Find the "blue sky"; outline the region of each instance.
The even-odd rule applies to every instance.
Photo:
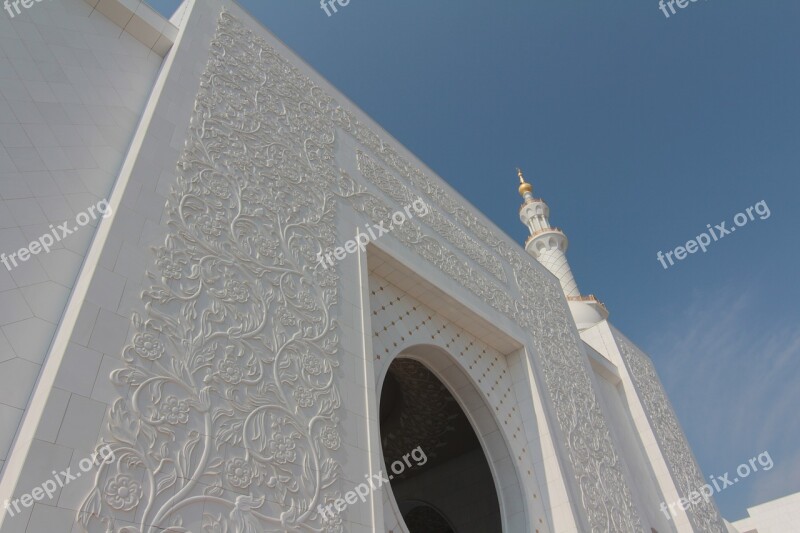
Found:
[[[613,323],[652,355],[705,475],[722,475],[766,450],[774,461],[772,470],[757,472],[716,496],[724,516],[731,521],[745,516],[745,508],[800,489],[800,300],[798,230],[800,187],[800,1],[711,0],[693,3],[667,20],[654,0],[633,0],[617,3],[576,0],[501,1],[355,0],[329,18],[314,0],[241,0],[246,9],[511,236],[523,243],[528,231],[518,222],[515,166],[519,166],[551,208],[551,222],[564,230],[570,239],[569,259],[583,294],[594,293],[608,305]],[[730,228],[734,215],[764,199],[772,216],[754,221],[665,271],[655,253],[669,251],[724,220]],[[177,0],[152,0],[154,7],[171,14]]]

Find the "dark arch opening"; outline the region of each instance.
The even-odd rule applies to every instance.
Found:
[[[422,502],[405,502],[405,510],[401,509],[406,525],[411,532],[416,533],[427,532],[434,533],[455,533],[455,530],[443,515],[433,507]]]
[[[499,500],[490,468],[477,436],[459,404],[442,382],[419,361],[399,357],[390,366],[381,391],[380,410],[380,425],[383,454],[393,493],[410,533],[498,533],[502,532]]]

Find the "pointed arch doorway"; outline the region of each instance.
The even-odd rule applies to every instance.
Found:
[[[440,357],[448,357],[437,348],[416,348],[405,352],[390,364],[383,380],[380,397],[380,419],[381,441],[386,472],[395,472],[390,482],[395,505],[410,533],[499,533],[503,531],[499,499],[492,471],[480,440],[469,418],[458,401],[439,377],[414,354],[430,351]],[[402,470],[391,468],[403,460],[409,467]],[[407,454],[416,451],[412,457]]]

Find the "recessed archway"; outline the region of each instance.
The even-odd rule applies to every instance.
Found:
[[[501,528],[485,528],[481,533],[551,532],[545,507],[552,503],[543,477],[544,465],[541,446],[537,439],[537,421],[526,354],[515,339],[460,304],[422,278],[409,272],[387,255],[381,255],[373,264],[388,270],[394,279],[391,283],[376,271],[370,271],[369,282],[371,348],[373,360],[375,403],[371,412],[378,434],[374,434],[376,469],[391,473],[384,460],[379,442],[385,432],[380,425],[381,396],[383,392],[397,386],[389,371],[394,362],[410,359],[422,364],[446,389],[460,411],[464,413],[479,444],[479,449],[489,466],[491,479],[482,486],[494,488],[499,503]],[[383,492],[378,510],[382,516],[383,532],[407,533],[400,505],[404,498],[434,503],[413,494],[401,494],[399,503],[390,487]],[[388,399],[383,404],[385,422],[393,401]],[[420,443],[410,441],[400,453],[408,453]],[[449,508],[432,505],[450,519]]]
[[[393,474],[390,483],[397,508],[410,533],[481,533],[502,531],[502,516],[499,497],[493,473],[476,431],[458,401],[439,377],[428,367],[410,353],[394,360],[385,374],[380,398],[380,426],[384,463]],[[447,357],[439,350],[433,350],[441,357]],[[417,348],[416,353],[429,351]]]

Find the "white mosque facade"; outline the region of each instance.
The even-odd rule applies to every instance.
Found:
[[[1,252],[16,254],[11,268],[0,268],[0,500],[4,505],[0,533],[79,532],[148,533],[363,532],[735,532],[721,517],[712,498],[693,498],[706,482],[649,358],[610,323],[607,309],[594,297],[581,294],[566,258],[567,237],[550,223],[549,208],[519,172],[520,219],[532,233],[522,249],[236,4],[220,0],[187,0],[169,21],[136,0],[61,0],[34,4],[16,17],[0,19],[0,89]]]

